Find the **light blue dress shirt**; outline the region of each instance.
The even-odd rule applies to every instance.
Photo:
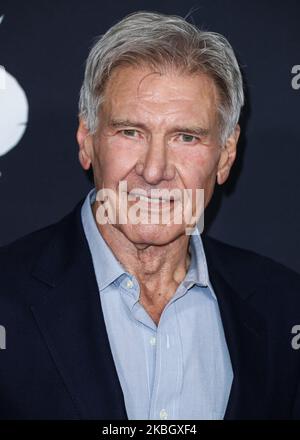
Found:
[[[233,378],[233,374],[216,296],[209,281],[206,260],[200,235],[190,235],[191,263],[185,278],[178,287],[175,293],[163,310],[157,326],[139,302],[139,284],[137,278],[125,270],[103,238],[97,227],[92,211],[91,206],[95,199],[96,192],[93,188],[86,197],[81,211],[83,226],[90,250],[99,289],[100,299],[112,354],[123,393],[128,419],[133,420],[140,419],[145,420],[222,419],[225,413]]]

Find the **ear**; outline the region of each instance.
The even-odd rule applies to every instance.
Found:
[[[240,133],[240,126],[237,124],[235,128],[222,147],[221,155],[219,160],[217,174],[217,181],[219,185],[223,184],[227,179],[229,175],[232,166],[236,157],[236,148]]]
[[[81,164],[81,165],[85,170],[89,169],[92,162],[93,154],[93,140],[91,135],[87,127],[86,128],[86,124],[82,118],[80,118],[79,121],[79,125],[76,136],[78,144],[79,144],[79,160]]]

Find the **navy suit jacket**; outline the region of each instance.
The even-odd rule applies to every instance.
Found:
[[[124,398],[113,359],[105,326],[98,289],[90,253],[81,222],[82,199],[72,212],[58,222],[24,237],[0,249],[0,324],[6,328],[6,349],[0,350],[0,419],[127,419]],[[217,296],[234,374],[234,378],[224,419],[300,419],[300,351],[292,348],[292,327],[300,324],[300,275],[272,260],[250,251],[231,246],[209,237],[202,236],[211,283]]]

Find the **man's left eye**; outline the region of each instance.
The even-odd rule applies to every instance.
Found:
[[[133,129],[126,129],[122,130],[122,131],[125,136],[131,137],[135,137],[135,136],[137,132],[137,131]]]
[[[193,141],[198,139],[198,138],[192,135],[186,134],[182,133],[184,134],[180,134],[180,135],[182,138],[183,142],[187,142],[188,143],[193,142]]]

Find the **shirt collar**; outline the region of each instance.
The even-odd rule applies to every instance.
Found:
[[[117,259],[103,238],[96,224],[92,211],[91,204],[95,201],[96,195],[96,191],[94,187],[88,194],[83,204],[81,211],[82,223],[91,253],[96,275],[97,281],[100,291],[116,280],[121,276],[125,274],[131,277],[126,271],[122,265]],[[200,233],[197,225],[190,237],[189,248],[191,256],[190,266],[186,275],[184,282],[189,283],[196,284],[203,287],[209,287],[212,295],[216,299],[215,295],[209,280],[206,258]]]

